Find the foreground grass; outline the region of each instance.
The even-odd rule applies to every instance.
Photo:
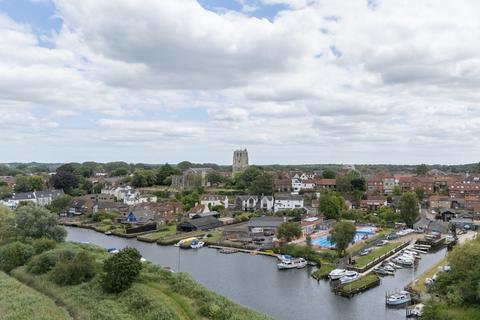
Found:
[[[462,308],[443,304],[437,303],[427,304],[424,310],[424,314],[422,318],[430,320],[430,319],[439,320],[480,320],[480,308],[478,307]]]
[[[28,287],[2,272],[0,272],[0,320],[28,320],[30,319],[45,320],[55,319],[62,320],[72,319],[65,310],[59,307],[51,300],[47,297],[31,288]]]
[[[100,319],[107,320],[153,319],[158,320],[216,319],[261,320],[271,318],[235,304],[227,299],[206,289],[187,274],[170,272],[150,263],[146,263],[139,278],[131,288],[120,294],[106,294],[101,288],[98,274],[92,281],[72,286],[59,286],[51,282],[47,274],[38,276],[28,273],[25,266],[13,270],[12,275],[24,283],[63,305],[74,318],[80,320]],[[87,250],[94,255],[99,264],[109,256],[104,250],[95,246],[70,243],[59,244],[56,250],[64,249],[77,250]]]
[[[396,242],[394,243],[389,243],[381,247],[375,247],[373,251],[368,254],[364,256],[360,256],[355,259],[356,261],[356,266],[360,268],[364,267],[365,266],[374,260],[392,250],[398,247],[403,244],[400,242]]]

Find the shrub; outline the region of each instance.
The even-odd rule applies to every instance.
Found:
[[[32,259],[27,266],[27,271],[34,274],[43,274],[49,271],[54,268],[56,264],[60,261],[68,261],[72,260],[75,256],[75,252],[68,250],[63,250],[59,251],[47,251],[40,254],[32,258]]]
[[[74,285],[91,280],[95,276],[96,272],[96,267],[95,260],[94,256],[85,251],[81,251],[71,260],[65,259],[61,259],[55,266],[52,270],[50,275],[50,279],[54,282],[59,285]]]
[[[55,240],[50,239],[46,238],[39,238],[41,239],[36,239],[32,241],[33,249],[34,247],[35,254],[39,254],[46,251],[51,250],[55,248],[56,244]]]
[[[113,293],[118,293],[130,288],[134,280],[139,276],[142,266],[142,264],[140,260],[141,256],[137,249],[128,247],[123,249],[118,253],[105,260],[103,267],[103,271],[105,272],[102,277],[102,284],[105,291]]]
[[[22,243],[17,241],[8,244],[0,248],[0,269],[6,272],[9,272],[15,268],[24,265],[33,255],[34,250],[32,246],[28,245]]]

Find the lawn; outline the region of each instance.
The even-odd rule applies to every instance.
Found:
[[[336,268],[334,265],[324,264],[322,264],[321,267],[312,273],[312,277],[317,280],[323,279],[327,279],[329,275],[330,272]]]
[[[355,258],[357,267],[361,268],[365,266],[369,263],[377,258],[402,245],[404,243],[398,242],[394,242],[396,243],[389,243],[381,247],[375,247],[373,251],[368,254],[364,256],[360,256]]]
[[[176,233],[176,225],[172,225],[165,228],[167,229],[157,231],[157,232],[150,233],[143,235],[137,237],[141,240],[145,240],[150,242],[154,242],[158,240],[168,236],[175,235]]]
[[[382,231],[376,234],[368,239],[364,241],[361,241],[355,244],[350,246],[346,249],[348,254],[352,254],[360,251],[366,247],[371,243],[380,239],[384,238],[384,237],[392,232],[392,229],[383,229]]]
[[[11,277],[0,271],[0,320],[29,320],[29,319],[44,320],[56,319],[61,320],[72,319],[67,312],[63,308],[59,307],[51,300],[40,292],[28,287]]]
[[[208,245],[212,245],[219,244],[221,238],[223,233],[223,231],[219,230],[215,230],[211,232],[210,232],[208,237],[203,240]]]
[[[375,274],[368,274],[350,283],[348,283],[340,287],[340,291],[347,295],[354,294],[358,292],[366,290],[379,284],[380,278]]]

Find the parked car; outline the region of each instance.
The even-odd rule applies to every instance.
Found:
[[[389,241],[387,240],[382,240],[380,241],[375,245],[379,246],[383,246],[389,243]]]
[[[368,254],[374,250],[371,248],[367,248],[362,250],[361,250],[359,254],[360,256],[364,256]]]

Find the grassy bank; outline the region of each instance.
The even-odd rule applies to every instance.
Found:
[[[66,311],[58,306],[50,299],[41,293],[21,283],[15,279],[0,271],[0,320],[28,320],[32,319],[41,320],[52,320],[50,319],[63,320],[72,319]]]
[[[389,243],[381,247],[376,247],[373,251],[368,254],[364,256],[360,256],[355,259],[356,261],[356,266],[360,268],[362,268],[379,257],[380,257],[392,250],[393,250],[402,245],[400,241],[395,243]]]
[[[330,272],[336,268],[334,265],[322,264],[321,267],[314,272],[312,273],[312,277],[317,280],[323,279],[327,279],[329,275]]]
[[[195,231],[186,233],[176,234],[164,237],[158,240],[157,239],[157,244],[162,245],[170,245],[175,244],[181,240],[193,237],[199,237],[203,236],[207,233],[206,231],[198,230],[199,231]]]
[[[425,272],[412,283],[411,286],[412,289],[422,294],[426,293],[427,291],[426,283],[425,282],[427,278],[432,278],[439,271],[438,268],[442,266],[444,266],[448,264],[448,259],[449,258],[445,257],[427,271]]]
[[[227,299],[206,289],[187,274],[181,273],[173,273],[147,262],[142,270],[139,279],[135,281],[131,288],[119,294],[107,294],[101,288],[98,274],[90,281],[78,285],[64,286],[59,286],[51,282],[48,274],[34,275],[28,272],[25,266],[13,270],[12,275],[25,284],[64,306],[73,317],[80,320],[99,319],[105,320],[156,319],[240,319],[271,319],[266,316],[235,304]],[[86,250],[95,256],[98,265],[109,256],[104,249],[95,246],[70,243],[58,244],[56,250],[71,250],[75,251]]]
[[[380,284],[380,278],[375,274],[368,274],[355,281],[351,282],[339,287],[337,290],[338,294],[349,297],[353,295],[369,289],[376,286]]]
[[[155,242],[163,238],[177,234],[176,233],[176,225],[173,225],[169,226],[165,229],[143,235],[137,237],[138,240],[148,242]]]

